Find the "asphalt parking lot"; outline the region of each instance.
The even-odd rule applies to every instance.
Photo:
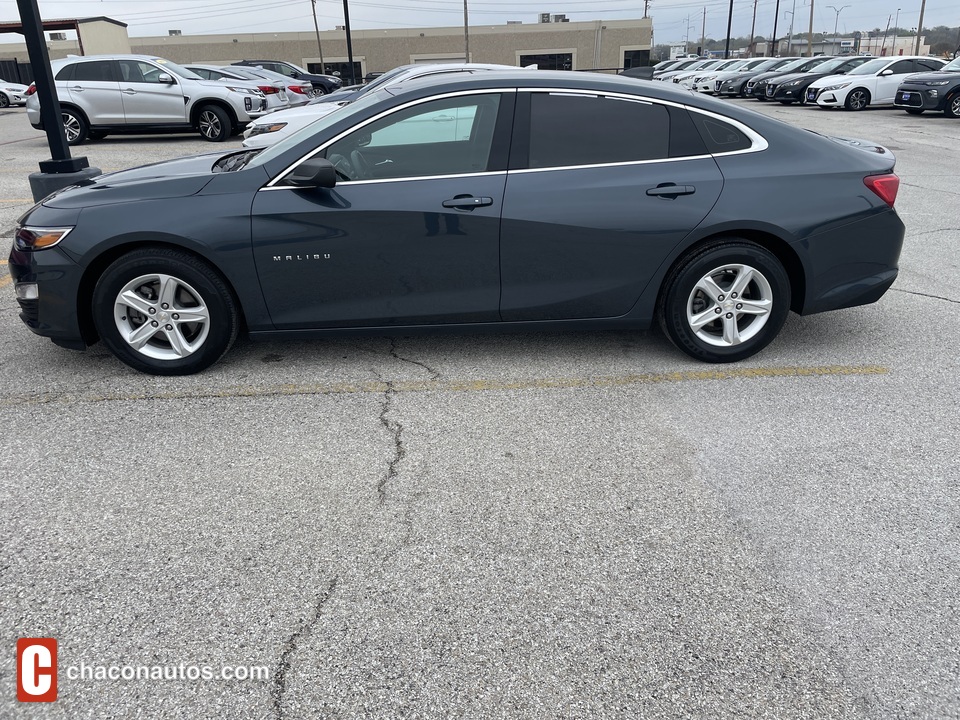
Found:
[[[197,377],[161,378],[135,374],[98,346],[82,354],[60,349],[21,326],[6,266],[0,267],[0,538],[0,717],[311,718],[315,717],[960,718],[960,322],[960,259],[960,121],[881,108],[855,114],[733,100],[819,132],[877,140],[896,152],[902,182],[897,207],[908,229],[897,283],[878,304],[805,318],[793,316],[772,346],[747,362],[716,368],[687,359],[659,332],[452,336],[258,343],[242,339],[220,363]],[[26,176],[48,152],[21,109],[0,110],[0,243],[9,243],[16,217],[32,205]],[[59,640],[59,701],[48,705],[20,705],[14,697],[14,645],[20,637],[53,637]],[[193,136],[111,138],[75,149],[104,171],[215,149]],[[267,666],[271,676],[258,680],[69,680],[65,666]]]

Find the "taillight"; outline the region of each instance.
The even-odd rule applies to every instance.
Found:
[[[278,88],[271,85],[262,85],[257,88],[266,95],[275,94],[279,92]]]
[[[304,87],[300,86],[292,85],[289,89],[295,93],[300,94],[306,95],[307,91]]]
[[[900,181],[897,175],[893,173],[878,175],[871,175],[864,178],[864,184],[893,209],[898,192]]]
[[[36,89],[35,83],[31,83],[27,89],[25,93],[26,96],[31,96],[37,92],[37,87]]]

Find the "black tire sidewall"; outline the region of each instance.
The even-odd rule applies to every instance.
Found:
[[[221,108],[215,105],[204,105],[198,110],[197,115],[198,131],[200,127],[201,117],[205,112],[210,111],[216,114],[221,124],[221,130],[219,135],[215,138],[208,137],[200,131],[201,138],[210,142],[225,142],[232,134],[232,122],[228,113]]]
[[[235,301],[222,279],[204,263],[190,255],[171,249],[158,248],[150,250],[138,250],[121,257],[107,268],[98,280],[92,299],[92,311],[97,330],[103,342],[122,362],[139,371],[157,375],[182,375],[196,373],[210,366],[222,357],[234,342],[238,329],[238,319]],[[208,335],[201,348],[188,357],[175,360],[160,360],[144,356],[129,346],[120,334],[114,318],[114,304],[121,289],[135,277],[153,273],[164,273],[184,281],[199,293],[210,317]]]
[[[858,87],[851,91],[847,96],[844,103],[844,108],[850,111],[860,111],[865,109],[870,105],[871,95],[865,88]],[[855,93],[860,92],[865,95],[866,101],[862,107],[854,107],[851,103],[851,99]]]
[[[660,324],[673,343],[690,356],[702,361],[720,363],[734,362],[748,358],[763,349],[777,336],[785,321],[790,309],[790,282],[786,271],[780,262],[772,253],[758,245],[744,241],[729,240],[703,248],[678,265],[666,280],[660,308]],[[709,345],[696,336],[686,319],[687,302],[696,283],[710,271],[727,264],[745,264],[757,270],[769,281],[773,295],[773,307],[765,325],[756,336],[737,346],[728,348]]]
[[[77,120],[80,126],[80,133],[76,139],[72,141],[68,140],[68,145],[73,146],[79,145],[83,143],[87,140],[89,133],[89,126],[86,120],[81,113],[71,108],[61,108],[61,115],[69,115]]]
[[[11,106],[11,102],[5,93],[0,92],[0,108],[7,108]]]

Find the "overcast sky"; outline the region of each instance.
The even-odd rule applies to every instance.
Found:
[[[130,36],[166,35],[173,28],[187,34],[313,31],[310,0],[38,0],[43,19],[70,18],[104,15],[128,23]],[[468,0],[471,25],[498,25],[510,20],[536,23],[539,13],[566,14],[571,21],[630,19],[643,15],[643,0]],[[349,0],[352,29],[366,29],[463,25],[463,0]],[[692,42],[699,38],[706,7],[706,35],[715,38],[725,38],[729,0],[650,0],[650,13],[654,21],[654,38],[657,43],[681,42],[688,33]],[[837,15],[828,3],[839,9],[839,32],[887,27],[888,16],[895,18],[900,7],[899,26],[906,28],[917,27],[921,0],[815,0],[814,32],[832,32]],[[960,0],[928,0],[923,25],[960,25]],[[795,32],[805,32],[809,24],[809,0],[780,0],[780,17],[777,34],[782,36],[790,29],[790,12],[796,8]],[[321,29],[330,29],[343,24],[343,0],[317,0],[317,13]],[[749,35],[755,0],[734,0],[732,35]],[[756,34],[770,37],[773,29],[776,0],[757,0]],[[16,0],[0,0],[0,20],[19,20]],[[16,36],[7,36],[7,41],[20,39]]]

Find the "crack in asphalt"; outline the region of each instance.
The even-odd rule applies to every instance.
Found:
[[[290,657],[297,648],[299,640],[310,633],[319,620],[325,605],[331,597],[339,581],[339,576],[335,576],[329,583],[318,598],[314,606],[313,616],[307,620],[301,620],[299,627],[286,641],[280,656],[277,669],[273,676],[273,684],[271,691],[274,715],[277,720],[282,720],[284,715],[283,704],[286,687],[286,678],[291,665]]]
[[[398,355],[395,339],[391,338],[390,355],[398,361],[413,364],[422,368],[431,374],[431,379],[436,380],[440,379],[441,375],[439,372],[425,363]]]
[[[918,237],[923,236],[929,234],[933,234],[943,232],[960,232],[960,227],[950,227],[946,228],[941,228],[917,232],[910,233],[910,237]]]
[[[960,193],[952,191],[937,187],[927,187],[920,185],[910,183],[906,183],[901,180],[901,185],[908,187],[930,191],[939,192],[947,194],[956,196],[960,196]]]
[[[393,445],[393,456],[388,465],[387,470],[378,482],[376,490],[379,504],[383,505],[386,501],[386,495],[388,484],[398,476],[398,466],[407,453],[402,440],[403,426],[400,422],[388,419],[387,415],[394,409],[393,399],[397,391],[393,381],[385,381],[379,373],[375,373],[380,381],[385,385],[379,418],[380,423],[392,437]]]
[[[913,291],[896,288],[891,288],[891,290],[898,292],[927,298],[940,300],[956,304],[960,304],[960,300],[948,298],[946,297]]]

